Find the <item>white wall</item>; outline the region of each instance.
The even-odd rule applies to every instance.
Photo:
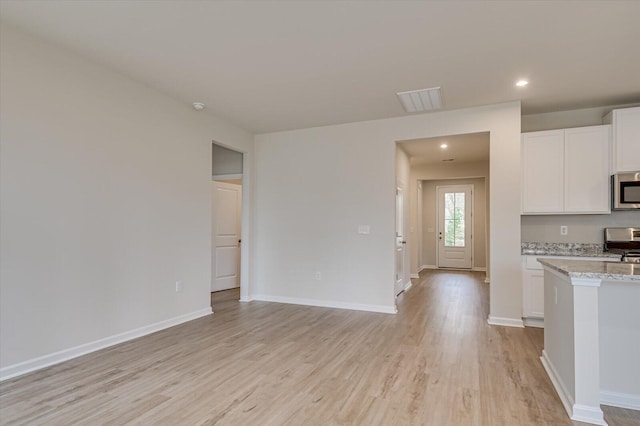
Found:
[[[634,211],[615,211],[607,215],[530,215],[521,217],[521,234],[523,242],[547,242],[570,243],[604,243],[604,236],[603,229],[607,227],[640,227],[640,212]],[[568,226],[568,232],[566,236],[560,235],[560,226]]]
[[[575,340],[574,291],[568,279],[560,278],[559,274],[544,270],[544,288],[545,310],[545,321],[552,326],[547,327],[544,332],[543,364],[548,372],[549,366],[550,362],[561,382],[560,389],[566,389],[571,398],[575,400],[575,373],[576,369],[575,360]]]
[[[622,105],[613,105],[573,110],[559,111],[546,113],[523,115],[521,121],[522,132],[528,132],[566,128],[570,128],[587,126],[602,125],[604,116],[614,109],[640,106],[640,104],[624,104]]]
[[[394,306],[393,288],[394,274],[395,141],[490,131],[490,174],[491,231],[490,262],[492,277],[490,294],[492,322],[521,325],[520,217],[520,103],[512,102],[503,104],[372,121],[257,135],[255,150],[256,167],[255,232],[256,253],[254,297],[302,299],[319,304],[331,301],[353,304],[363,304],[390,309]],[[358,223],[371,225],[371,234],[366,236],[357,234]],[[323,281],[313,279],[315,271],[323,271]]]
[[[252,154],[253,135],[179,102],[53,45],[2,25],[1,34],[1,224],[1,343],[0,362],[5,376],[79,353],[72,351],[29,363],[33,359],[169,320],[210,313],[209,289],[210,285],[211,144],[214,140]],[[184,292],[175,293],[175,280],[183,280]]]
[[[635,397],[636,404],[635,408],[639,410],[640,398],[640,369],[637,364],[640,357],[640,310],[638,310],[638,302],[640,298],[640,288],[637,282],[604,281],[598,290],[599,333],[600,339],[600,382],[601,390]]]

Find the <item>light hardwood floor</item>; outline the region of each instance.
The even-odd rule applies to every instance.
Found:
[[[380,425],[572,425],[550,383],[538,359],[543,345],[543,330],[489,326],[486,322],[488,311],[488,288],[482,274],[459,272],[428,272],[398,299],[399,314],[392,315],[261,302],[239,303],[237,290],[212,294],[215,314],[18,378],[0,384],[0,420],[1,424],[62,425]],[[604,407],[609,425],[640,425],[640,412]]]

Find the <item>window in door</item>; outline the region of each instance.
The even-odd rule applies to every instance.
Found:
[[[445,221],[444,244],[448,247],[465,247],[465,192],[446,192],[444,195],[445,200],[444,223]]]

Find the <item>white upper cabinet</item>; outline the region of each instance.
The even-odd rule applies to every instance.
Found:
[[[525,133],[522,137],[523,199],[523,212],[538,213],[564,212],[564,130],[554,130],[541,132]]]
[[[610,126],[595,126],[565,130],[565,176],[564,180],[565,196],[565,202],[564,207],[566,212],[595,213],[610,213],[609,145]]]
[[[578,128],[526,133],[522,134],[522,214],[585,214],[610,213],[609,184],[609,156],[610,126],[593,126]]]
[[[612,167],[614,172],[635,172],[640,171],[640,107],[630,108],[614,110],[604,118],[604,122],[613,125],[613,163]]]

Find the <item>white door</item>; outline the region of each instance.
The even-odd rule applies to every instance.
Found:
[[[438,267],[447,268],[472,269],[472,199],[473,185],[454,185],[450,186],[437,186],[438,208]]]
[[[404,290],[404,276],[405,268],[404,255],[406,243],[404,233],[404,197],[402,188],[398,187],[396,194],[396,278],[394,288],[396,296]]]
[[[240,242],[242,186],[238,185],[213,181],[212,206],[212,274],[211,291],[217,291],[240,287]]]

